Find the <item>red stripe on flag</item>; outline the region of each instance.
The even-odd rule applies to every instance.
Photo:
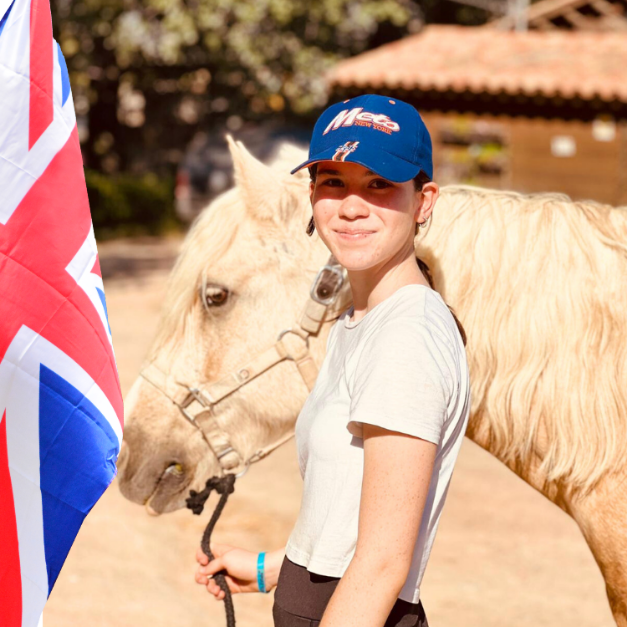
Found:
[[[6,410],[0,424],[0,568],[0,626],[5,627],[21,627],[22,621],[22,592],[18,540],[11,479],[9,474],[6,429]]]
[[[93,267],[91,271],[91,273],[95,274],[100,277],[102,278],[101,268],[100,266],[99,257],[97,256]]]
[[[53,47],[51,14],[49,0],[31,0],[30,27],[30,99],[29,122],[29,151],[53,120]]]

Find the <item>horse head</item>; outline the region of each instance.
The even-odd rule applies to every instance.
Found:
[[[228,470],[243,471],[249,460],[289,435],[323,358],[329,327],[347,303],[348,284],[341,276],[335,284],[335,298],[331,304],[312,300],[310,288],[329,258],[329,252],[317,235],[308,238],[306,229],[311,213],[306,172],[291,176],[289,169],[305,159],[301,150],[286,144],[270,167],[256,160],[241,143],[227,137],[235,171],[235,186],[216,199],[199,215],[184,241],[182,251],[170,275],[160,325],[142,371],[125,399],[126,427],[118,465],[120,490],[129,500],[145,504],[151,514],[165,513],[183,507],[189,489],[201,490],[208,478]]]

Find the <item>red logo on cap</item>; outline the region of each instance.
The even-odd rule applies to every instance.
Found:
[[[349,154],[355,151],[360,141],[347,141],[342,146],[338,147],[335,153],[332,158],[333,161],[344,161]]]

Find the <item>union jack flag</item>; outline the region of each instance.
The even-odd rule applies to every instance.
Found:
[[[123,405],[107,317],[103,286],[89,208],[74,109],[66,64],[58,44],[53,39],[49,0],[0,0],[0,626],[5,627],[36,627],[41,621],[43,608],[83,520],[114,477],[122,433]]]

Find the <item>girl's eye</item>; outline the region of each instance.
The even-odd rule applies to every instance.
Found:
[[[384,189],[392,186],[389,182],[384,179],[375,179],[371,181],[370,186],[375,188],[376,189]]]
[[[328,178],[324,180],[323,179],[322,185],[327,186],[335,187],[342,186],[343,184],[341,180],[336,178]]]

